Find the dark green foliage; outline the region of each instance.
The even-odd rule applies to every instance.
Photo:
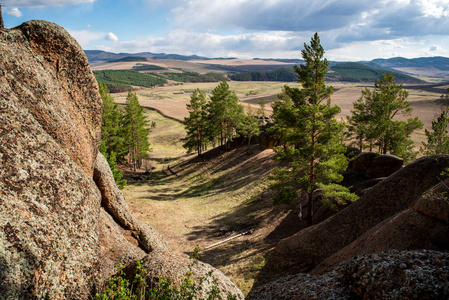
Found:
[[[108,153],[114,152],[118,161],[122,160],[127,153],[122,125],[122,114],[114,100],[111,96],[105,84],[101,83],[99,85],[99,92],[103,101],[102,125],[101,132],[102,139],[105,143]]]
[[[133,67],[132,69],[136,71],[147,71],[164,70],[168,70],[165,68],[160,66],[148,64],[138,64],[134,66]]]
[[[242,81],[274,81],[289,82],[293,82],[297,80],[297,76],[295,72],[290,68],[281,68],[271,71],[259,71],[245,72],[234,74],[229,76],[231,80]]]
[[[229,146],[228,142],[232,141],[234,137],[238,136],[238,130],[244,117],[243,108],[239,103],[239,100],[235,92],[230,90],[227,81],[222,81],[213,91],[210,100],[211,100],[208,106],[209,124],[210,128],[209,133],[209,139],[212,141],[219,141],[222,148],[224,148]]]
[[[242,120],[239,130],[239,131],[243,137],[244,137],[248,140],[247,147],[247,152],[249,155],[249,149],[251,142],[252,137],[260,134],[260,127],[258,117],[255,113],[254,111],[248,103],[248,105],[246,115]]]
[[[357,141],[357,145],[362,149],[366,145],[371,152],[376,146],[381,154],[390,153],[401,157],[408,161],[416,158],[416,152],[413,151],[413,143],[410,137],[415,129],[422,128],[423,124],[417,117],[407,119],[407,121],[400,121],[395,118],[400,115],[410,116],[412,111],[410,104],[406,99],[408,96],[408,92],[404,90],[402,84],[398,85],[394,80],[394,74],[384,74],[380,80],[375,81],[375,89],[373,92],[368,88],[362,89],[362,96],[354,102],[354,109],[351,111],[352,115],[347,118],[350,125],[350,131]]]
[[[131,88],[132,85],[137,86],[147,87],[151,87],[164,84],[167,82],[164,78],[150,74],[129,70],[102,70],[98,71],[94,71],[94,75],[99,83],[104,83],[108,85],[120,86],[125,87]]]
[[[122,180],[123,175],[122,171],[116,169],[117,164],[116,157],[116,153],[112,151],[108,151],[108,149],[105,144],[105,140],[101,140],[100,146],[99,150],[105,157],[113,174],[114,179],[116,184],[119,189],[123,189],[127,182],[126,180]]]
[[[140,105],[137,97],[135,93],[129,92],[127,97],[124,116],[123,117],[123,128],[125,135],[125,142],[128,149],[128,156],[133,166],[134,170],[141,167],[144,159],[148,158],[148,153],[150,150],[150,144],[148,140],[148,136],[151,131],[151,128],[155,126],[154,122],[149,122],[143,113],[143,109]]]
[[[189,117],[185,118],[183,123],[187,132],[187,136],[183,139],[184,143],[183,147],[187,149],[189,153],[192,151],[197,151],[198,155],[201,155],[202,150],[205,148],[206,144],[208,125],[208,117],[206,95],[204,92],[199,89],[195,89],[190,97],[190,103],[186,105],[189,112]]]
[[[123,270],[123,263],[117,266],[117,273],[109,278],[105,283],[103,293],[95,295],[94,300],[220,300],[224,299],[220,295],[220,291],[217,279],[212,279],[213,271],[211,271],[204,276],[195,277],[192,267],[198,264],[198,254],[199,248],[197,247],[191,257],[192,263],[188,265],[188,270],[183,278],[181,278],[179,286],[174,284],[170,278],[158,275],[158,280],[154,285],[149,287],[145,279],[147,272],[143,267],[140,259],[136,263],[136,274],[131,284],[126,278],[126,275]],[[210,290],[203,291],[202,282],[208,282],[211,286]],[[238,299],[235,295],[229,294],[226,299],[231,300]],[[202,292],[205,292],[206,298],[201,297]]]
[[[128,151],[125,144],[125,140],[123,136],[123,130],[121,126],[122,119],[122,115],[117,105],[114,101],[105,85],[100,83],[99,86],[99,92],[103,101],[102,125],[101,130],[101,139],[100,152],[104,155],[107,160],[115,179],[116,184],[121,190],[126,184],[126,180],[121,180],[123,175],[121,171],[115,169],[117,164],[117,160],[122,160]]]
[[[448,129],[449,118],[447,110],[441,112],[440,116],[434,121],[432,121],[432,132],[426,129],[425,132],[427,139],[427,143],[422,141],[422,146],[420,150],[424,155],[447,154],[449,153],[449,142]]]
[[[289,201],[300,197],[302,190],[307,196],[307,224],[312,226],[314,206],[314,194],[319,190],[325,193],[324,200],[331,196],[337,196],[340,202],[353,201],[357,198],[345,188],[335,184],[344,179],[340,173],[346,169],[347,161],[344,155],[346,149],[343,143],[344,124],[334,118],[340,111],[339,106],[331,106],[330,97],[333,92],[333,88],[325,85],[325,78],[328,68],[328,61],[323,58],[324,52],[317,33],[315,34],[310,45],[305,44],[302,56],[306,64],[293,67],[298,76],[298,80],[302,85],[302,89],[285,86],[279,101],[275,102],[273,106],[274,131],[286,146],[277,148],[277,158],[288,163],[288,167],[276,169],[270,177],[272,181],[272,187],[280,191],[275,200],[279,202]]]
[[[118,59],[109,61],[110,62],[130,62],[143,61],[147,61],[147,58],[138,56],[129,56]]]
[[[382,74],[386,71],[384,70],[376,69],[366,65],[359,63],[347,62],[349,63],[339,63],[335,65],[330,69],[334,72],[327,74],[328,79],[351,82],[365,82],[369,81],[371,82],[382,78]],[[401,82],[416,83],[422,83],[425,81],[404,74],[398,73],[394,73],[397,80]]]
[[[180,82],[216,82],[225,80],[225,78],[223,74],[217,73],[211,73],[201,74],[194,72],[185,72],[185,71],[181,73],[171,73],[167,72],[162,74],[167,77],[167,79]]]

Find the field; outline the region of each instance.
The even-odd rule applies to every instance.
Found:
[[[140,181],[130,180],[133,174],[122,166],[129,183],[124,190],[127,201],[136,217],[152,226],[165,237],[172,249],[189,254],[196,246],[200,245],[202,260],[218,268],[231,278],[245,294],[268,278],[266,274],[259,274],[264,267],[266,254],[274,247],[279,240],[296,232],[301,229],[295,207],[291,205],[273,206],[266,177],[278,164],[271,159],[275,153],[271,150],[261,151],[257,145],[252,146],[253,155],[246,155],[244,146],[224,153],[216,149],[208,152],[200,159],[194,154],[186,154],[181,141],[185,134],[182,121],[188,114],[186,107],[193,89],[200,88],[209,95],[218,83],[181,83],[171,82],[165,85],[151,88],[134,87],[141,105],[147,108],[146,113],[149,119],[157,123],[150,136],[152,151],[146,169],[154,168],[150,176]],[[405,85],[410,94],[409,99],[414,109],[412,116],[417,116],[424,122],[425,128],[429,129],[432,121],[441,109],[437,101],[447,86],[437,85]],[[255,82],[229,81],[230,88],[235,91],[244,106],[248,104],[257,109],[261,99],[265,99],[267,115],[272,111],[270,103],[275,100],[285,84],[281,82]],[[338,105],[342,110],[338,117],[343,119],[350,114],[353,101],[360,97],[364,84],[332,82],[335,91],[332,97],[332,103]],[[189,62],[164,60],[153,60],[148,63],[170,69],[181,68],[185,70],[202,73],[211,72],[210,61]],[[213,61],[219,70],[225,63],[230,68],[257,68],[258,64],[250,65],[247,61],[231,60]],[[413,136],[417,150],[425,138],[424,129],[416,132]],[[126,102],[127,93],[113,93],[114,100],[122,105]],[[109,63],[117,69],[131,68],[136,62]],[[214,244],[241,233],[250,233],[210,248]],[[298,83],[288,83],[289,86],[298,86]]]

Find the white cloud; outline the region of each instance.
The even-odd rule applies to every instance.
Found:
[[[58,6],[77,5],[79,4],[92,3],[96,1],[97,0],[3,0],[3,6],[6,7],[37,7]]]
[[[68,30],[68,31],[78,42],[83,48],[87,47],[90,42],[97,40],[103,39],[106,33],[102,32],[94,32],[87,30]]]
[[[17,8],[12,8],[7,10],[6,9],[6,14],[20,18],[18,17],[21,17],[23,15],[21,11]]]
[[[120,40],[118,38],[114,33],[110,32],[106,34],[104,38],[108,41],[117,42]]]

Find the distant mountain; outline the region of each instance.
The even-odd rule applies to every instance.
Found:
[[[85,53],[90,63],[95,62],[100,62],[102,61],[107,62],[116,61],[122,59],[133,57],[159,59],[174,59],[186,61],[189,60],[208,60],[209,58],[193,55],[187,56],[175,54],[155,53],[146,52],[138,53],[115,53],[97,50],[84,50]]]
[[[357,82],[374,82],[374,81],[382,78],[382,74],[387,73],[395,73],[395,80],[400,83],[424,83],[425,81],[419,79],[402,73],[395,70],[386,70],[382,68],[377,69],[361,63],[348,62],[346,63],[336,63],[330,68],[331,72],[326,75],[330,79],[338,81]]]
[[[449,58],[445,57],[438,56],[436,57],[425,57],[409,59],[400,57],[398,57],[387,59],[375,59],[370,62],[374,63],[384,67],[399,68],[403,67],[416,68],[434,68],[438,70],[445,71],[449,71]]]

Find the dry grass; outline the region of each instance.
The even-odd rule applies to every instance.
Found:
[[[131,208],[137,218],[148,223],[164,235],[173,250],[189,253],[198,245],[202,248],[233,235],[253,228],[254,232],[218,246],[202,252],[202,259],[223,271],[227,275],[246,293],[251,290],[265,264],[265,258],[270,249],[282,238],[292,234],[301,228],[296,213],[288,206],[273,206],[271,194],[267,190],[266,176],[277,164],[271,159],[274,154],[271,150],[261,151],[254,146],[254,155],[246,155],[244,147],[227,152],[213,151],[198,160],[195,155],[186,155],[180,140],[184,135],[183,125],[178,122],[166,119],[154,111],[147,111],[148,118],[157,122],[150,139],[153,150],[151,157],[156,167],[151,180],[130,182],[124,192]],[[163,114],[181,120],[187,115],[186,104],[189,100],[191,91],[197,87],[210,92],[218,83],[197,83],[165,86],[157,88],[136,90],[140,103],[144,106],[160,110]],[[435,102],[439,97],[439,93],[413,89],[410,93],[409,100],[414,108],[413,116],[419,116],[427,129],[440,108]],[[284,83],[266,82],[230,82],[231,89],[235,90],[243,102],[256,102],[257,98],[278,94]],[[336,91],[331,100],[342,108],[341,118],[349,115],[352,108],[352,102],[360,96],[363,85],[332,83]],[[425,138],[422,130],[412,136],[417,144]],[[113,94],[117,102],[124,103],[127,94]],[[176,175],[167,170],[168,166]]]
[[[180,252],[189,253],[198,245],[203,249],[208,246],[233,235],[252,229],[253,234],[243,236],[229,242],[201,252],[202,259],[223,271],[246,293],[250,291],[265,261],[264,256],[277,241],[288,233],[274,234],[275,237],[269,237],[278,226],[291,212],[287,206],[273,206],[271,196],[267,189],[266,177],[277,164],[272,158],[274,154],[272,150],[261,151],[256,144],[252,149],[253,155],[246,155],[246,147],[242,147],[226,152],[216,149],[208,152],[201,158],[191,155],[186,156],[180,151],[181,157],[174,161],[159,162],[150,180],[129,182],[123,191],[134,215],[139,219],[149,224],[164,236],[172,249]],[[153,132],[158,138],[152,138],[153,155],[162,152],[167,146],[163,137],[165,132],[169,137],[178,129],[180,125],[163,119],[154,112],[147,112],[152,119],[166,124]],[[295,230],[295,226],[287,226],[288,230]],[[175,152],[170,152],[171,157],[175,157]],[[168,166],[176,175],[167,170]]]

